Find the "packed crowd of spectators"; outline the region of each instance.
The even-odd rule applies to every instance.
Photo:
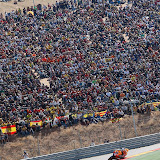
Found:
[[[145,108],[138,108],[138,105],[148,101],[159,101],[160,97],[159,70],[160,62],[159,46],[160,38],[159,25],[160,21],[159,16],[159,5],[153,0],[139,0],[129,1],[131,6],[117,7],[117,3],[121,3],[121,1],[114,2],[110,0],[104,1],[81,1],[71,0],[70,2],[56,3],[55,5],[41,6],[21,9],[0,15],[0,99],[0,125],[16,124],[22,122],[28,123],[40,119],[44,121],[48,118],[53,119],[58,116],[63,116],[67,114],[85,113],[89,113],[106,110],[113,116],[119,113],[120,117],[125,113],[131,113],[130,105],[124,104],[124,101],[130,101],[130,99],[138,100],[137,109],[139,113]],[[17,125],[17,132],[21,134],[32,133],[40,127],[37,126],[35,130],[32,127],[24,125]],[[39,83],[42,78],[48,78],[49,86]],[[68,122],[70,124],[72,117]],[[75,124],[78,121],[74,120]],[[79,119],[83,122],[83,119]]]

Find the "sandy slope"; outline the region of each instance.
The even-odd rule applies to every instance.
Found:
[[[49,4],[53,4],[57,1],[55,0],[24,0],[24,2],[19,2],[16,4],[14,4],[14,0],[9,1],[11,2],[0,2],[0,13],[10,12],[13,10],[19,9],[19,8],[23,9],[25,7],[30,7],[38,4],[42,4],[47,6],[49,2]],[[131,6],[131,4],[128,5],[126,2],[125,4],[121,5],[122,8],[126,6],[127,4],[130,8]],[[118,9],[120,6],[117,6]],[[57,0],[58,2],[61,0]]]
[[[40,80],[42,86],[43,84],[48,86],[49,88],[50,84],[49,86],[49,82],[48,78],[45,78]]]
[[[19,2],[16,4],[14,4],[14,0],[9,1],[11,2],[0,2],[0,13],[5,13],[5,11],[7,12],[11,12],[13,10],[19,9],[19,8],[23,9],[24,7],[33,6],[33,0],[26,0],[23,2]],[[34,0],[35,5],[39,4],[48,5],[48,3],[51,4],[55,3],[57,1],[55,0]],[[56,0],[58,1],[60,0]]]

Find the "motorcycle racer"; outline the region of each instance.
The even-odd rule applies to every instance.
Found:
[[[107,160],[115,160],[124,159],[126,156],[129,150],[126,148],[121,148],[123,149],[118,149],[113,152],[113,155]]]

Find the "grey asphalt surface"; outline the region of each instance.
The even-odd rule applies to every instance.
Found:
[[[160,143],[158,144],[157,144],[145,147],[135,149],[129,150],[127,157],[128,157],[142,153],[156,149],[160,148]],[[108,160],[108,159],[112,154],[113,153],[105,155],[94,157],[83,159],[84,160]]]

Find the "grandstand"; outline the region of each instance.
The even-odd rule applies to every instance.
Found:
[[[7,155],[12,159],[13,154],[16,159],[20,159],[20,154],[16,154],[22,151],[24,146],[30,152],[29,156],[33,157],[44,154],[72,149],[87,147],[95,144],[102,144],[104,134],[108,135],[107,140],[112,142],[116,140],[136,137],[148,134],[159,132],[159,128],[157,126],[160,107],[159,60],[160,56],[159,51],[159,1],[135,0],[122,1],[118,0],[96,0],[89,1],[83,0],[63,1],[52,4],[49,3],[41,4],[35,0],[32,7],[26,7],[26,1],[20,2],[16,5],[15,10],[6,12],[0,15],[0,127],[1,143],[4,147],[8,146],[10,149],[1,149],[0,154],[4,159]],[[43,140],[50,134],[54,134],[55,137],[51,137],[45,141],[48,141],[47,147]],[[12,2],[0,2],[2,7],[11,5]],[[11,150],[16,150],[12,155],[5,154]],[[30,144],[29,146],[22,145],[22,140],[26,140],[25,144]],[[92,131],[85,136],[85,131],[89,131],[92,126]],[[66,134],[75,136],[65,138]],[[60,143],[64,147],[55,146]],[[31,145],[36,141],[37,146]],[[73,154],[77,156],[76,149]],[[41,145],[45,148],[40,150]],[[15,147],[21,146],[19,150]],[[6,7],[6,11],[11,8]]]

